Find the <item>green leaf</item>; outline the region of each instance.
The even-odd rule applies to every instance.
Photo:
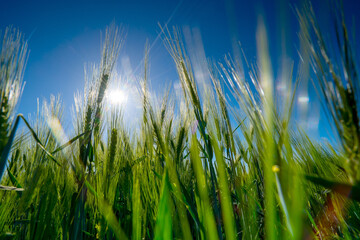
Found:
[[[56,149],[52,152],[51,153],[51,154],[55,154],[56,152],[60,151],[69,146],[81,137],[85,135],[86,134],[88,133],[83,133],[73,138],[66,143]]]
[[[155,235],[154,239],[156,240],[165,239],[172,239],[172,219],[171,215],[170,196],[169,194],[170,184],[167,172],[166,171],[163,177],[162,191],[158,207],[157,219],[156,222],[155,231]]]
[[[14,186],[16,186],[17,189],[23,189],[22,187],[16,178],[11,172],[9,169],[9,167],[7,170],[10,180]],[[19,196],[21,196],[22,192],[21,194],[21,191],[18,191]]]
[[[132,218],[132,239],[136,240],[137,239],[141,240],[141,236],[142,228],[141,230],[142,220],[142,214],[141,197],[140,188],[139,177],[138,175],[134,175],[133,191],[132,200],[133,207]]]
[[[10,134],[8,141],[3,150],[1,154],[0,161],[0,181],[1,181],[6,165],[9,153],[10,153],[11,148],[13,140],[15,136],[16,130],[19,123],[19,115],[16,119]]]

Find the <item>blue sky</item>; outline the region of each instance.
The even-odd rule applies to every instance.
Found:
[[[30,54],[24,78],[26,85],[21,100],[18,111],[26,115],[36,112],[37,99],[49,99],[50,94],[61,94],[65,105],[65,117],[69,118],[74,94],[78,90],[82,91],[84,84],[84,63],[98,63],[100,59],[100,32],[113,21],[122,26],[127,34],[117,67],[122,72],[124,65],[129,66],[134,76],[141,74],[142,68],[141,63],[147,38],[152,46],[150,54],[150,80],[155,93],[164,91],[164,87],[178,82],[174,65],[161,40],[156,38],[160,32],[158,24],[193,29],[200,31],[203,45],[206,55],[217,61],[222,60],[225,54],[234,52],[233,46],[234,40],[241,41],[242,46],[249,61],[256,62],[256,41],[255,37],[258,15],[262,14],[265,20],[270,42],[270,48],[275,76],[283,53],[297,61],[296,53],[298,45],[297,33],[298,29],[296,18],[290,6],[301,6],[301,1],[291,1],[283,0],[263,1],[227,0],[223,1],[203,0],[161,1],[157,0],[149,1],[142,0],[124,1],[96,1],[92,0],[70,1],[8,1],[2,0],[0,11],[0,30],[11,24],[20,29],[28,40]],[[354,16],[355,22],[359,22],[360,4],[356,1],[344,0],[346,16]],[[319,10],[320,18],[326,25],[327,15],[327,5],[325,0],[316,1],[315,9]],[[320,136],[326,136],[325,125],[321,124]],[[285,36],[285,43],[281,40]]]

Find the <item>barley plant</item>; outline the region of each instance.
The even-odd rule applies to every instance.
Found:
[[[259,19],[257,34],[257,62],[249,63],[245,57],[238,59],[228,55],[220,62],[204,61],[210,82],[203,84],[198,81],[188,50],[178,29],[161,28],[163,41],[174,61],[182,91],[179,99],[172,97],[170,88],[161,101],[155,101],[149,90],[148,58],[149,46],[145,48],[143,73],[140,77],[138,90],[142,98],[142,116],[137,127],[131,129],[120,106],[107,106],[105,100],[108,87],[114,79],[114,70],[125,36],[122,30],[113,24],[106,29],[102,49],[100,63],[86,66],[84,92],[76,93],[73,108],[73,132],[68,135],[63,128],[63,109],[61,98],[52,96],[49,101],[39,102],[37,115],[30,120],[15,112],[24,85],[22,80],[28,54],[26,41],[17,29],[10,27],[3,32],[0,59],[0,236],[4,239],[360,239],[360,164],[359,81],[355,43],[351,39],[342,14],[338,12],[333,13],[336,42],[327,39],[319,25],[310,3],[295,11],[300,24],[301,60],[298,66],[288,64],[281,80],[287,84],[287,91],[281,100],[276,93],[265,24]],[[296,124],[293,113],[296,106],[296,89],[307,78],[311,78],[318,91],[319,98],[338,138],[338,145],[312,138]],[[313,72],[309,75],[303,73],[308,63]],[[18,129],[19,121],[24,121],[24,130]]]

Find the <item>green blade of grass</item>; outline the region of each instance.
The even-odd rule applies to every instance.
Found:
[[[285,215],[286,223],[287,226],[289,231],[290,231],[291,236],[294,237],[294,235],[292,227],[290,220],[290,218],[288,210],[283,193],[281,186],[281,184],[277,173],[278,169],[278,166],[273,166],[273,169],[275,169],[275,171],[273,170],[275,175],[276,185],[277,186],[278,194],[281,206]]]
[[[201,203],[203,206],[197,210],[202,212],[202,214],[204,223],[203,224],[205,227],[204,231],[208,239],[214,240],[219,239],[218,236],[217,227],[214,216],[212,208],[210,204],[209,196],[205,174],[203,169],[200,157],[198,146],[198,142],[195,136],[192,136],[191,143],[190,157],[194,170],[195,176],[197,180],[197,188],[199,192]]]
[[[15,135],[20,119],[21,118],[17,117],[14,124],[9,137],[8,140],[8,141],[3,150],[1,154],[0,161],[0,182],[2,178],[2,177],[4,173],[8,157],[9,154],[11,149],[12,143],[14,139]]]
[[[133,206],[132,217],[132,239],[136,240],[140,240],[141,238],[141,233],[142,217],[141,219],[142,211],[141,200],[140,189],[139,178],[138,174],[134,174],[133,185],[133,191],[132,202]]]
[[[86,134],[89,134],[87,133],[84,133],[80,134],[71,139],[67,142],[61,146],[57,148],[53,151],[52,150],[51,154],[54,154],[60,151],[74,143],[74,142]]]
[[[222,152],[216,140],[212,139],[212,145],[214,148],[215,156],[218,168],[217,169],[219,185],[220,195],[220,201],[226,237],[228,239],[236,239],[237,237],[234,217],[233,208],[233,204],[231,199],[228,181],[228,176],[225,163]]]
[[[163,177],[162,189],[159,203],[158,207],[158,211],[156,219],[155,231],[155,235],[154,239],[156,240],[169,239],[169,240],[173,239],[172,226],[172,217],[170,199],[170,194],[169,187],[170,189],[170,184],[167,172],[166,171]]]

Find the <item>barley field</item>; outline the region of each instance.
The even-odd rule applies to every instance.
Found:
[[[257,63],[249,63],[243,55],[241,60],[228,54],[221,62],[207,61],[211,83],[202,86],[197,82],[182,34],[177,28],[160,26],[162,40],[173,60],[181,85],[181,100],[173,99],[170,88],[161,101],[153,101],[150,95],[148,77],[149,66],[148,45],[144,47],[143,73],[138,90],[141,96],[142,114],[138,126],[130,127],[121,107],[109,107],[105,105],[107,89],[113,79],[114,68],[125,39],[121,27],[112,24],[105,30],[100,62],[92,66],[85,74],[85,89],[74,98],[72,133],[65,133],[63,126],[63,105],[59,96],[39,104],[36,117],[30,120],[16,110],[24,90],[23,77],[29,52],[27,43],[20,30],[10,27],[3,29],[0,59],[0,233],[1,239],[360,239],[360,124],[359,120],[360,94],[356,47],[340,9],[333,13],[336,42],[325,38],[310,3],[295,9],[300,27],[301,61],[290,66],[284,78],[288,85],[287,92],[279,102],[275,87],[266,29],[260,19],[256,33]],[[311,138],[308,133],[298,126],[293,114],[298,102],[294,100],[298,88],[309,75],[303,74],[307,65],[310,69],[313,83],[328,119],[333,127],[332,132],[339,140],[335,143]]]

